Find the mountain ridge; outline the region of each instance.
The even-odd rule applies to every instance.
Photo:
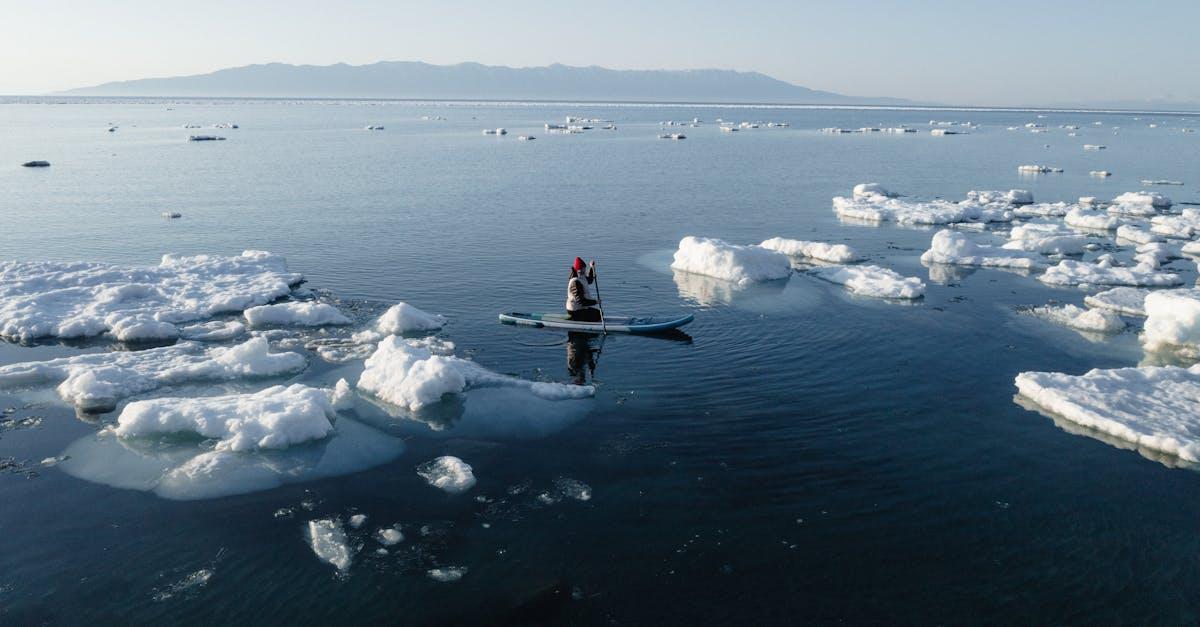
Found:
[[[437,65],[416,61],[382,61],[370,64],[298,65],[276,62],[226,68],[202,74],[112,82],[58,92],[62,95],[168,97],[193,96],[287,98],[363,98],[498,100],[504,99],[735,103],[910,105],[919,103],[901,98],[850,96],[795,85],[761,73],[716,69],[656,70],[618,70],[595,66],[572,66],[561,64],[517,68],[469,62],[450,65]]]

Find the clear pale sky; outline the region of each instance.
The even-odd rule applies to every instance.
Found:
[[[377,0],[152,1],[112,0],[105,2],[0,0],[0,94],[35,94],[117,80],[202,73],[227,67],[276,61],[301,64],[370,63],[382,60],[416,60],[442,64],[472,61],[496,65],[527,66],[559,63],[629,69],[721,68],[758,71],[806,87],[862,96],[890,96],[958,104],[990,105],[1160,99],[1200,102],[1200,0],[1124,1],[1043,0],[878,2],[849,0],[814,2],[759,1],[725,2],[662,0],[648,2],[459,0],[400,2]]]

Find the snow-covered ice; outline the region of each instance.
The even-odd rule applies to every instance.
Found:
[[[872,265],[861,266],[838,266],[818,267],[811,270],[815,275],[830,282],[843,285],[853,293],[864,296],[894,299],[915,299],[924,296],[925,285],[920,279],[913,277],[905,277],[889,269]]]
[[[1020,218],[1059,217],[1065,216],[1075,205],[1063,202],[1057,202],[1053,203],[1035,203],[1017,206],[1012,209],[1014,216]]]
[[[887,189],[882,185],[878,183],[860,183],[855,186],[852,191],[852,197],[856,200],[863,200],[882,199],[891,196]]]
[[[133,401],[124,407],[113,430],[117,436],[125,438],[180,434],[194,434],[204,438],[216,440],[214,451],[250,451],[264,449],[281,449],[313,440],[323,439],[334,431],[332,420],[336,415],[332,391],[298,384],[288,386],[276,385],[255,393],[205,397],[174,398],[170,397]]]
[[[442,456],[424,464],[417,468],[417,474],[427,481],[430,485],[451,494],[459,494],[468,490],[475,485],[476,480],[471,467],[462,460],[453,456]]]
[[[1179,352],[1190,357],[1200,357],[1200,288],[1155,291],[1147,295],[1144,305],[1147,317],[1141,339],[1145,348],[1150,351],[1169,350]]]
[[[1151,218],[1151,231],[1164,236],[1177,239],[1192,239],[1200,237],[1200,209],[1187,207],[1178,215],[1159,215]]]
[[[364,514],[357,514],[350,516],[348,523],[352,529],[357,529],[361,528],[366,521],[368,517]]]
[[[377,319],[375,330],[383,334],[400,335],[406,333],[434,331],[443,327],[447,321],[445,317],[440,315],[427,313],[405,302],[400,302],[391,307]]]
[[[930,249],[921,255],[921,261],[926,264],[935,263],[959,265],[1000,267],[1030,270],[1044,267],[1043,263],[1029,254],[1022,251],[1016,251],[996,246],[978,243],[965,234],[944,228],[933,236]]]
[[[495,386],[521,388],[540,398],[551,400],[562,400],[586,398],[594,394],[594,387],[530,381],[493,372],[472,361],[438,352],[445,352],[435,344],[404,339],[396,336],[388,336],[380,341],[375,352],[365,361],[365,368],[356,386],[390,404],[414,411],[440,401],[446,394],[459,394],[470,388]]]
[[[1129,224],[1124,224],[1117,227],[1116,232],[1117,239],[1138,244],[1144,244],[1161,241],[1160,237],[1135,225]]]
[[[303,356],[293,352],[270,353],[267,338],[257,337],[237,345],[226,347],[209,347],[193,342],[183,342],[170,346],[139,351],[123,351],[85,354],[37,362],[24,362],[0,367],[0,386],[24,386],[56,384],[59,396],[86,411],[110,410],[120,399],[166,386],[202,381],[213,381],[275,376],[301,370],[308,364]]]
[[[247,251],[236,257],[165,255],[157,267],[128,267],[98,263],[0,262],[0,336],[12,340],[28,341],[41,337],[73,338],[95,336],[118,328],[145,340],[156,333],[164,340],[180,335],[173,325],[209,318],[220,313],[239,312],[251,306],[265,304],[288,294],[303,276],[288,272],[285,258],[260,251]],[[161,324],[153,327],[143,325],[150,321]]]
[[[1118,287],[1094,294],[1085,297],[1085,304],[1090,307],[1112,311],[1123,315],[1138,316],[1142,317],[1146,316],[1145,305],[1146,296],[1152,291],[1143,288],[1125,287]]]
[[[258,306],[246,309],[243,314],[251,327],[278,326],[306,326],[345,325],[353,322],[334,306],[324,303],[306,302],[290,302]]]
[[[1117,205],[1127,204],[1128,205],[1148,205],[1153,207],[1166,209],[1172,206],[1172,201],[1163,195],[1156,192],[1141,191],[1139,192],[1127,192],[1117,196],[1112,200],[1112,204]]]
[[[1200,462],[1200,364],[1187,368],[1173,366],[1108,369],[1094,369],[1082,375],[1041,372],[1022,372],[1014,379],[1019,392],[1045,412],[1142,448],[1172,455],[1189,462]]]
[[[1047,254],[1083,254],[1087,238],[1056,223],[1027,223],[1012,227],[1009,236],[1009,241],[1002,245],[1004,249]]]
[[[791,256],[801,256],[831,263],[849,263],[859,260],[859,256],[853,248],[844,244],[832,244],[821,242],[788,239],[777,237],[766,240],[759,245],[763,248],[778,251]]]
[[[380,528],[376,534],[376,538],[379,543],[385,546],[392,546],[402,541],[404,537],[402,532],[394,526],[389,528]]]
[[[1029,190],[1015,189],[1011,189],[1006,191],[1000,190],[972,190],[967,193],[967,200],[982,204],[1009,204],[1016,205],[1031,204],[1035,201],[1032,194]]]
[[[349,544],[347,536],[339,521],[330,519],[308,521],[306,529],[306,533],[310,546],[317,558],[334,566],[342,573],[348,570],[352,565],[354,550]]]
[[[758,246],[747,246],[730,244],[718,239],[687,236],[682,239],[673,257],[671,269],[709,276],[739,284],[743,284],[785,278],[789,276],[791,269],[790,259],[785,254]]]
[[[1049,285],[1078,286],[1126,285],[1131,286],[1172,286],[1181,284],[1182,280],[1177,274],[1160,272],[1156,268],[1143,264],[1133,267],[1119,267],[1113,264],[1110,258],[1094,263],[1066,259],[1051,267],[1038,279]]]
[[[1044,319],[1077,330],[1104,334],[1119,333],[1125,328],[1125,323],[1114,313],[1098,309],[1086,309],[1070,304],[1059,306],[1043,306],[1031,308],[1025,311],[1030,315]]]
[[[236,321],[209,321],[211,322],[198,323],[179,327],[179,333],[181,338],[197,341],[223,341],[238,338],[246,333],[245,325]]]
[[[1064,222],[1069,226],[1094,231],[1112,230],[1118,227],[1122,222],[1120,218],[1110,215],[1104,211],[1088,209],[1081,207],[1074,207],[1068,211],[1064,218]]]
[[[1007,222],[1013,219],[1012,206],[1006,202],[981,203],[971,200],[956,203],[942,200],[925,202],[896,198],[886,198],[878,197],[858,200],[836,196],[833,200],[833,209],[841,218],[866,222],[894,222],[905,225],[920,225],[949,224],[963,222]]]

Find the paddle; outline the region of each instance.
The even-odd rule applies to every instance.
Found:
[[[598,274],[595,270],[595,263],[593,259],[592,264],[593,277],[595,281],[598,307],[601,314],[602,331],[605,336],[607,333],[605,318],[600,291],[598,278]]]

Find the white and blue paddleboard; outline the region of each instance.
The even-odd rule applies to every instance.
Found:
[[[693,321],[694,315],[688,314],[673,318],[658,316],[636,317],[606,317],[603,325],[599,322],[585,322],[569,320],[565,313],[524,313],[513,312],[499,314],[499,321],[505,324],[522,325],[537,327],[554,328],[599,333],[604,331],[637,334],[659,333],[680,327]]]

